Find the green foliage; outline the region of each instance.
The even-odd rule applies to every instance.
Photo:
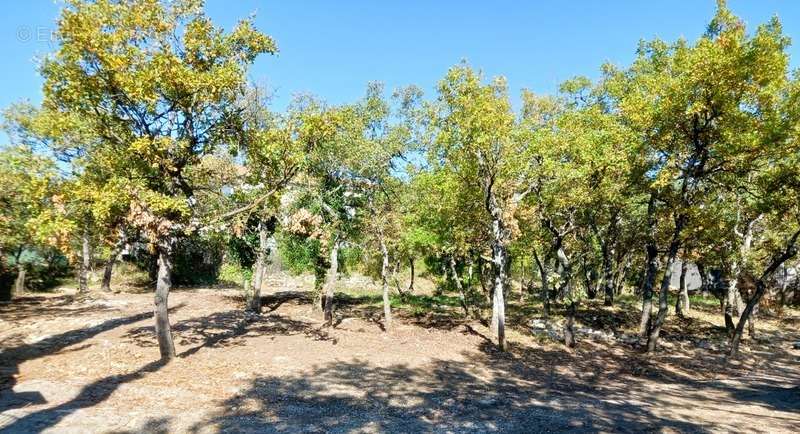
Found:
[[[298,274],[305,272],[314,271],[319,259],[321,244],[319,240],[311,238],[305,238],[299,237],[283,232],[279,232],[276,237],[278,245],[278,251],[282,261],[289,271]]]
[[[252,268],[243,268],[238,263],[224,262],[221,266],[217,281],[219,283],[237,286],[238,287],[242,285],[245,280],[252,280]]]
[[[174,285],[206,285],[216,283],[220,272],[225,245],[218,240],[193,236],[180,239],[176,245],[173,260],[173,272],[172,279]]]

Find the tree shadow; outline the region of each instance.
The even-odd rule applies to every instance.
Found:
[[[155,418],[152,418],[148,420],[140,427],[133,430],[120,430],[110,431],[109,434],[137,434],[141,433],[156,434],[168,434],[172,432],[170,429],[170,419],[165,417],[159,417]]]
[[[261,296],[262,313],[272,313],[286,303],[291,302],[295,304],[309,304],[313,302],[312,298],[310,293],[303,291],[283,291]]]
[[[314,368],[311,372],[289,378],[268,376],[254,380],[248,389],[223,403],[225,410],[193,428],[195,433],[211,424],[221,431],[284,432],[518,432],[561,431],[582,432],[610,431],[636,432],[670,428],[680,431],[704,431],[703,427],[683,421],[655,416],[647,406],[612,400],[594,404],[588,399],[571,397],[592,392],[585,386],[563,375],[550,382],[542,382],[541,368],[522,366],[520,360],[492,352],[479,354],[465,353],[463,361],[438,360],[421,367],[412,367],[402,363],[379,367],[358,359],[346,362],[334,362]]]
[[[67,348],[107,331],[123,326],[144,320],[152,317],[152,312],[149,311],[107,320],[93,326],[73,330],[49,336],[34,343],[25,343],[22,335],[15,335],[4,340],[0,346],[3,350],[0,356],[0,412],[29,405],[46,403],[43,394],[35,391],[18,393],[13,390],[20,363],[64,351],[75,351],[88,347],[89,343],[79,348]],[[45,315],[52,316],[75,315],[101,311],[114,310],[107,307],[94,305],[65,310],[65,306],[73,302],[71,297],[59,297],[51,304],[43,303],[39,300],[25,300],[21,308],[22,312],[14,318],[23,319],[33,315],[38,306]],[[172,313],[184,305],[180,305],[169,308]]]
[[[15,322],[28,320],[33,318],[67,316],[77,316],[90,313],[114,310],[115,309],[101,304],[83,303],[74,303],[80,299],[74,295],[63,295],[54,297],[32,296],[16,297],[12,302],[0,304],[0,317],[7,321]]]
[[[94,406],[106,400],[122,384],[142,378],[147,374],[158,370],[166,364],[162,359],[148,363],[135,371],[124,374],[109,376],[91,383],[83,387],[76,397],[60,405],[28,414],[17,419],[2,428],[0,433],[33,432],[40,432],[55,425],[67,416],[80,409]]]
[[[306,321],[295,320],[284,316],[275,314],[265,315],[254,315],[241,309],[234,309],[179,321],[172,325],[172,330],[175,341],[180,345],[192,347],[177,355],[181,357],[188,357],[204,348],[229,347],[246,345],[248,339],[267,335],[291,335],[302,334],[314,340],[337,342],[335,338],[331,337],[324,329]],[[131,329],[126,332],[124,336],[140,347],[153,347],[158,346],[153,326],[149,325]]]

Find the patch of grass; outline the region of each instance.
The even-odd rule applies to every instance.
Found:
[[[440,310],[446,308],[460,307],[460,301],[458,297],[446,295],[421,295],[409,294],[405,295],[393,294],[390,297],[390,303],[392,307],[423,311],[431,311]],[[346,292],[337,292],[335,297],[338,303],[353,305],[380,305],[383,303],[382,294],[361,292],[358,294],[353,294]]]

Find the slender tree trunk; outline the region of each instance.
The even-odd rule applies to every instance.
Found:
[[[504,287],[507,280],[506,276],[508,257],[507,247],[505,244],[506,230],[504,223],[501,219],[502,211],[493,202],[490,208],[493,219],[492,229],[493,237],[493,241],[492,246],[494,271],[495,271],[492,299],[492,312],[491,329],[497,341],[498,347],[501,351],[506,351],[505,322],[505,312]]]
[[[783,264],[797,254],[797,248],[796,243],[799,236],[800,238],[800,231],[796,231],[788,240],[783,251],[773,258],[771,262],[756,282],[756,289],[753,295],[748,301],[742,312],[738,323],[731,338],[728,357],[735,357],[738,352],[739,345],[743,334],[745,322],[749,319],[753,311],[765,293],[767,286],[767,282],[774,272]]]
[[[114,266],[116,262],[116,257],[118,256],[118,252],[115,249],[110,255],[104,266],[104,270],[103,277],[101,283],[101,290],[107,292],[111,291],[110,285]]]
[[[648,334],[647,351],[652,352],[656,349],[661,328],[665,320],[668,313],[668,299],[669,291],[672,275],[672,269],[674,265],[680,245],[680,236],[683,226],[683,217],[679,216],[676,220],[675,228],[672,235],[672,239],[669,247],[667,261],[664,275],[662,279],[659,296],[659,309],[655,321],[653,322]]]
[[[392,317],[390,300],[389,295],[388,275],[389,271],[389,253],[387,248],[383,239],[383,235],[381,232],[380,237],[380,246],[382,257],[382,266],[381,270],[382,284],[382,292],[384,316],[384,330],[388,332],[392,326]]]
[[[576,347],[576,341],[574,331],[574,324],[576,312],[576,302],[570,298],[567,306],[566,313],[567,315],[565,320],[564,331],[564,335],[565,345],[570,348]]]
[[[653,308],[653,290],[656,278],[658,265],[658,254],[655,245],[647,245],[647,256],[646,269],[642,289],[643,304],[642,302],[642,315],[640,323],[640,333],[642,337],[646,337],[650,328]]]
[[[750,315],[748,319],[748,333],[751,338],[756,339],[756,324],[755,324],[758,313],[758,309],[759,305],[755,304]]]
[[[26,268],[24,264],[18,263],[17,266],[18,272],[15,281],[14,286],[14,290],[12,294],[17,294],[21,293],[25,290],[26,272]]]
[[[740,314],[739,303],[740,296],[738,293],[738,279],[739,269],[738,262],[734,261],[729,270],[725,270],[724,274],[722,277],[723,288],[725,289],[724,314],[724,319],[727,332],[729,336],[732,336],[735,330],[736,325],[733,320],[734,316]]]
[[[83,293],[88,292],[88,275],[91,264],[91,260],[90,243],[88,227],[84,227],[82,234],[82,260],[79,272],[79,285],[78,292]]]
[[[577,307],[573,291],[571,279],[572,271],[572,267],[568,257],[562,246],[560,239],[556,251],[556,256],[559,263],[563,282],[562,291],[562,296],[567,304],[566,311],[567,317],[564,323],[564,333],[565,345],[568,347],[574,347],[576,344],[574,330],[574,324]]]
[[[491,301],[490,291],[487,287],[486,276],[486,268],[482,258],[478,258],[478,268],[479,274],[478,279],[481,286],[481,290],[487,301]]]
[[[467,274],[467,288],[472,288],[473,278],[474,266],[472,258],[468,258],[467,261],[468,265]]]
[[[784,306],[785,308],[786,303],[787,293],[786,295],[788,284],[788,272],[785,262],[782,267],[782,277],[780,291],[780,307],[782,310]]]
[[[107,292],[111,290],[110,285],[114,267],[126,243],[126,238],[123,232],[115,245],[104,267],[104,271],[100,289]]]
[[[677,298],[676,296],[676,304],[675,308],[677,316],[684,317],[690,308],[690,303],[686,281],[687,269],[688,268],[686,259],[685,257],[681,259],[681,268],[679,282],[679,293]]]
[[[594,300],[597,296],[597,288],[598,286],[596,282],[597,278],[597,274],[593,266],[587,266],[585,258],[582,261],[583,274],[587,292],[587,298]]]
[[[459,293],[459,300],[461,305],[464,312],[464,316],[467,317],[469,314],[469,310],[466,298],[466,294],[464,289],[460,278],[457,272],[456,267],[455,261],[452,255],[447,258],[448,259],[450,271],[454,282]]]
[[[158,272],[154,303],[155,305],[154,313],[156,334],[159,346],[160,355],[162,360],[169,361],[175,357],[175,351],[168,312],[168,298],[172,285],[171,277],[172,275],[172,256],[175,243],[174,239],[163,240],[163,242],[158,249]]]
[[[651,325],[652,311],[653,305],[652,300],[658,265],[658,252],[655,235],[656,225],[655,213],[656,201],[656,196],[652,192],[648,203],[647,220],[648,229],[646,247],[646,268],[642,286],[642,295],[643,299],[642,306],[642,313],[639,330],[642,337],[647,338]]]
[[[625,265],[623,265],[621,270],[618,270],[615,278],[614,279],[614,290],[617,295],[622,294],[622,292],[625,287],[625,279],[628,275],[628,271],[630,271],[631,267],[631,259],[629,255],[625,261]]]
[[[333,326],[333,303],[335,286],[338,279],[338,255],[340,246],[340,242],[337,235],[331,242],[332,244],[330,254],[330,263],[328,271],[326,274],[324,288],[324,294],[322,298],[322,302],[324,319],[324,324],[327,326]]]
[[[537,253],[536,249],[532,249],[533,256],[539,271],[541,280],[541,294],[543,305],[543,314],[546,319],[549,315],[550,311],[549,298],[549,293],[548,276],[546,268],[540,259]]]
[[[612,255],[608,248],[606,246],[603,251],[604,293],[604,306],[612,306],[614,301],[614,296],[615,284],[613,276],[613,268],[611,259]]]
[[[706,271],[705,266],[702,262],[697,262],[696,264],[700,278],[700,292],[703,297],[708,297],[709,293],[709,287],[708,276]]]
[[[408,288],[408,293],[409,293],[413,294],[414,290],[415,268],[415,261],[413,257],[409,257],[410,275],[410,280]]]
[[[259,246],[254,266],[255,270],[253,274],[253,284],[252,293],[247,293],[250,297],[247,309],[259,315],[261,311],[261,294],[265,279],[267,263],[268,243],[270,232],[265,221],[261,221],[258,228],[259,240]]]
[[[564,249],[563,249],[561,241],[559,241],[556,250],[556,259],[558,263],[558,271],[561,277],[562,282],[560,290],[562,300],[566,297],[572,297],[572,265]]]

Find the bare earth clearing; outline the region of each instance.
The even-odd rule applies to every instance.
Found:
[[[381,330],[379,308],[352,297],[339,302],[335,329],[319,329],[320,319],[309,309],[307,294],[288,284],[266,298],[262,317],[244,315],[235,290],[179,290],[170,295],[171,315],[179,359],[168,365],[160,365],[152,327],[152,294],[95,294],[79,300],[64,294],[25,297],[0,307],[0,379],[0,431],[5,432],[444,432],[658,431],[673,432],[739,431],[792,432],[800,431],[800,351],[791,348],[798,335],[780,334],[762,320],[762,340],[743,351],[743,360],[732,367],[723,365],[722,350],[681,340],[681,324],[673,317],[665,333],[666,348],[650,359],[623,342],[584,338],[575,351],[532,334],[511,314],[510,353],[497,353],[486,338],[489,330],[478,322],[463,322],[432,314],[414,316],[408,311],[398,310],[394,330],[388,335]],[[689,324],[714,327],[707,319],[692,319]],[[782,329],[797,330],[797,317]]]

